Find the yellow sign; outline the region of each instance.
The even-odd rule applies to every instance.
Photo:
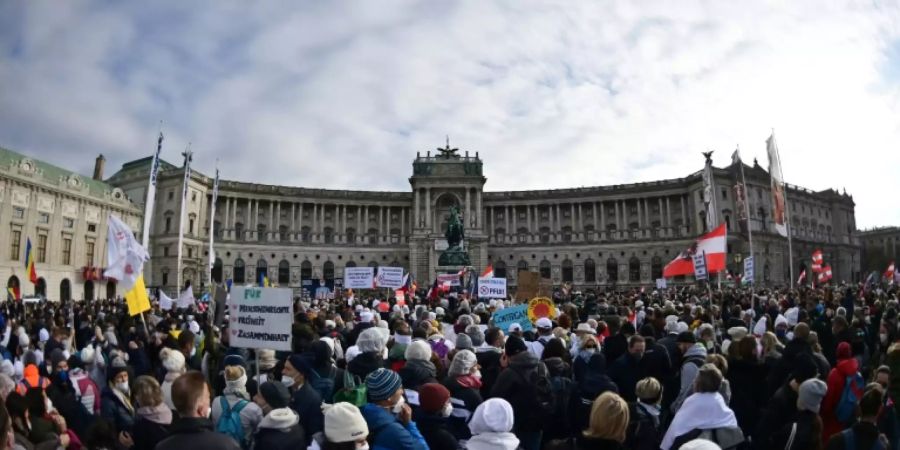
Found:
[[[141,274],[137,279],[132,289],[125,294],[126,303],[129,311],[129,315],[134,316],[151,309],[149,300],[143,277]]]
[[[527,313],[529,318],[533,323],[539,319],[544,317],[549,318],[554,318],[557,314],[555,303],[550,298],[544,297],[536,297],[531,299],[528,303]]]

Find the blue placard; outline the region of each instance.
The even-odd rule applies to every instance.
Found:
[[[508,307],[493,313],[492,320],[495,326],[501,329],[505,332],[509,332],[509,326],[514,323],[518,323],[522,327],[522,331],[526,331],[530,330],[534,327],[528,317],[527,308],[526,304]]]

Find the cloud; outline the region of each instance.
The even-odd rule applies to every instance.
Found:
[[[193,141],[197,169],[210,174],[217,158],[226,179],[337,189],[407,190],[412,157],[441,145],[448,133],[452,144],[484,158],[488,190],[529,189],[615,184],[686,176],[702,167],[701,151],[715,148],[715,163],[723,166],[737,144],[748,161],[755,156],[765,165],[765,138],[775,128],[787,181],[813,189],[846,188],[857,203],[857,222],[862,227],[900,223],[900,210],[896,205],[900,105],[899,8],[893,4],[840,5],[817,2],[612,2],[605,5],[543,2],[271,2],[248,8],[244,2],[63,3],[37,1],[0,4],[0,106],[0,144],[88,174],[95,154],[104,152],[111,166],[151,154],[159,119],[165,120],[165,157],[176,164],[184,144]]]

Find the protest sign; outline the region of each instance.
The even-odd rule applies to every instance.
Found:
[[[749,256],[744,259],[744,269],[743,280],[747,282],[754,282],[754,261],[753,256]]]
[[[695,280],[707,280],[707,272],[705,252],[700,253],[693,254],[693,258],[694,272]]]
[[[437,274],[438,284],[446,284],[452,287],[460,286],[460,278],[458,274],[455,273],[451,274]]]
[[[527,311],[528,317],[532,322],[544,317],[553,319],[556,315],[556,307],[553,301],[546,297],[537,297],[530,300],[527,305],[528,307]]]
[[[656,279],[656,288],[659,289],[666,289],[667,287],[667,280],[664,278],[658,278],[660,279]]]
[[[291,289],[283,288],[234,287],[231,294],[231,299],[229,303],[230,339],[230,346],[242,348],[260,348],[284,351],[290,351],[293,319],[293,305]]]
[[[404,269],[401,267],[378,267],[378,272],[376,278],[376,286],[381,287],[395,289],[401,288],[403,285],[403,275]]]
[[[371,289],[374,285],[374,268],[370,267],[349,267],[344,269],[344,287],[348,289]]]
[[[492,320],[495,326],[501,329],[505,332],[509,332],[509,326],[517,322],[522,328],[523,331],[527,331],[533,329],[533,325],[528,316],[528,305],[524,304],[508,307],[495,312],[492,316]]]
[[[478,297],[483,298],[496,298],[505,299],[507,295],[507,282],[505,278],[478,278]]]
[[[538,272],[523,271],[518,271],[518,282],[515,299],[518,301],[525,301],[537,295],[540,283],[540,276]]]

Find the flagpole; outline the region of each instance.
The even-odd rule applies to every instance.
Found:
[[[777,142],[774,137],[774,128],[771,135],[772,142],[779,162],[778,166],[780,181],[782,183],[785,208],[785,223],[787,232],[789,259],[789,283],[792,288],[794,283],[793,274],[793,264],[792,241],[791,223],[790,214],[790,208],[787,193],[787,184],[783,175],[782,162],[781,164],[780,153],[778,149]]]
[[[186,212],[187,194],[189,189],[190,171],[190,163],[192,158],[191,145],[189,142],[184,152],[184,175],[182,199],[181,204],[179,220],[179,229],[177,255],[177,290],[181,292],[183,279],[182,268],[182,252],[184,232],[183,228],[184,218]]]
[[[738,155],[742,182],[745,207],[747,218],[748,240],[751,258],[754,258],[754,273],[751,279],[751,293],[755,286],[755,263],[753,242],[752,235],[752,224],[750,218],[749,199],[748,188],[745,177],[744,166],[739,153],[739,146],[738,149]]]
[[[209,247],[208,251],[209,255],[208,272],[208,278],[210,287],[213,283],[212,272],[216,257],[214,251],[214,235],[215,231],[214,222],[218,192],[219,179],[218,160],[216,161],[216,169],[210,208],[209,231]]]

